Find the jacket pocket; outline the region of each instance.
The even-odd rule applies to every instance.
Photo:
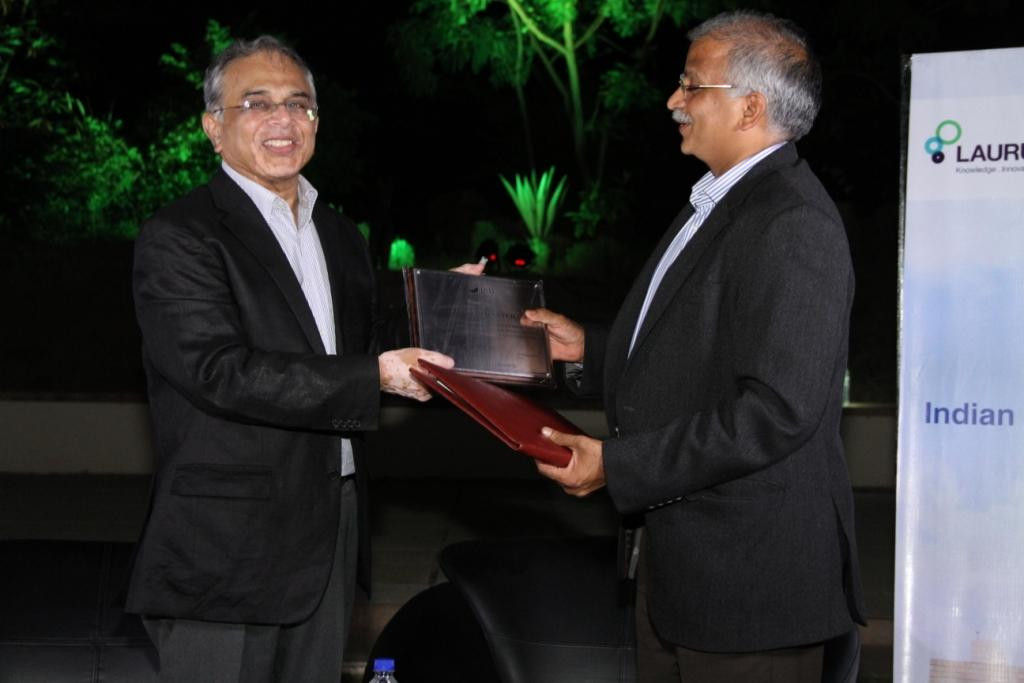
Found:
[[[273,485],[273,473],[270,467],[243,466],[195,463],[177,466],[171,488],[171,493],[179,496],[267,500],[272,497]]]

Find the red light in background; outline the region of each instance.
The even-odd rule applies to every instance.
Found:
[[[513,262],[515,266],[519,267],[523,267],[527,264],[526,263],[525,259],[521,258],[516,258]]]

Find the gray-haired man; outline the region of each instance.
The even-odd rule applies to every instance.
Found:
[[[159,211],[143,225],[136,247],[133,290],[142,337],[157,460],[150,514],[140,541],[126,608],[142,615],[160,654],[160,681],[185,682],[339,681],[357,573],[368,579],[363,431],[377,428],[381,390],[425,401],[430,394],[410,377],[408,367],[421,357],[450,366],[448,357],[416,349],[376,352],[374,273],[364,240],[353,224],[316,201],[317,192],[299,173],[312,156],[320,120],[312,76],[298,54],[269,36],[233,44],[213,62],[206,76],[203,127],[224,164],[208,183]]]
[[[839,435],[853,278],[846,236],[835,206],[792,144],[810,128],[819,106],[820,70],[800,32],[791,23],[766,15],[738,11],[716,17],[694,29],[683,75],[667,103],[682,138],[681,151],[704,161],[710,171],[693,186],[689,203],[673,222],[635,282],[610,329],[582,326],[547,310],[527,311],[526,318],[549,324],[556,358],[583,363],[580,391],[603,391],[611,438],[604,441],[552,432],[549,438],[574,450],[573,459],[565,470],[539,464],[539,469],[573,495],[585,495],[605,485],[620,513],[643,521],[637,608],[638,663],[640,681],[820,682],[824,640],[851,630],[862,614],[853,525],[853,503]]]

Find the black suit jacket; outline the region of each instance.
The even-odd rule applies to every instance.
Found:
[[[295,274],[252,200],[221,170],[207,184],[160,211],[143,225],[137,241],[133,276],[136,311],[141,330],[157,462],[149,516],[139,545],[126,605],[129,611],[150,615],[241,623],[279,624],[300,622],[313,611],[327,585],[339,520],[340,435],[351,437],[358,471],[364,472],[362,430],[376,428],[379,414],[379,374],[374,343],[375,281],[365,241],[351,223],[318,203],[313,214],[328,269],[337,336],[337,356],[328,356]],[[363,532],[362,575],[368,576],[367,534]]]
[[[862,613],[854,534],[852,496],[839,434],[853,279],[846,237],[834,204],[790,143],[757,164],[718,204],[667,273],[651,305],[630,356],[627,349],[654,268],[671,239],[693,212],[689,206],[675,219],[637,279],[610,330],[587,328],[584,385],[603,390],[612,437],[603,444],[608,491],[622,514],[643,514],[646,523],[649,612],[658,633],[670,642],[704,651],[753,651],[817,642],[849,630]]]

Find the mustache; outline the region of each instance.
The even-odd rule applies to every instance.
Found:
[[[671,111],[671,116],[674,121],[679,124],[692,124],[692,118],[686,113],[679,109],[675,109]]]

